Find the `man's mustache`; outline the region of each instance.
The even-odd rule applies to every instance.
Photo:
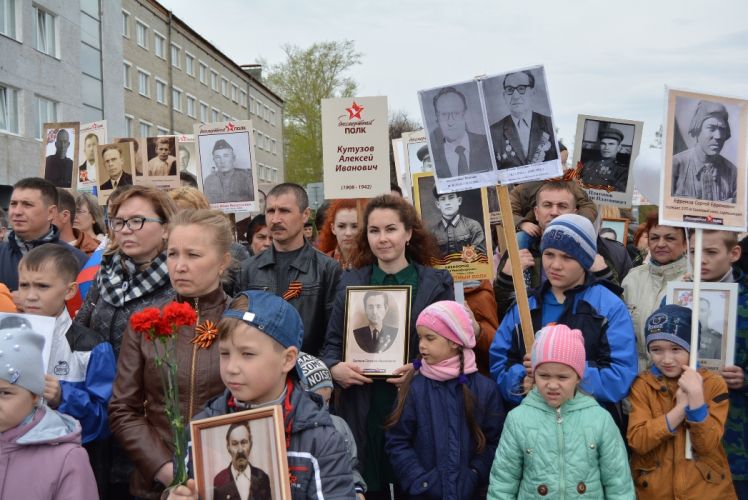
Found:
[[[248,458],[247,454],[241,451],[237,451],[236,453],[235,451],[234,459],[242,459],[247,460]]]
[[[284,230],[285,228],[283,225],[279,224],[273,224],[271,227],[271,231],[273,231]]]

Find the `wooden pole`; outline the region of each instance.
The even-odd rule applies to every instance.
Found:
[[[690,352],[689,365],[691,369],[696,370],[698,361],[699,337],[700,295],[701,271],[701,267],[703,240],[703,230],[700,228],[695,229],[694,248],[694,257],[692,273],[693,288],[692,295],[692,306],[691,319],[692,325],[691,329]],[[690,434],[686,429],[685,456],[689,460],[693,459]]]
[[[508,187],[504,185],[496,186],[499,201],[502,220],[502,226],[506,242],[509,259],[511,266],[511,272],[520,319],[521,327],[526,353],[530,354],[534,340],[534,331],[529,306],[527,291],[524,280],[523,271],[520,262],[519,251],[513,218]]]

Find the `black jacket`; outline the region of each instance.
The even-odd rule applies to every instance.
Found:
[[[418,351],[418,338],[415,326],[418,315],[429,305],[440,300],[454,300],[454,285],[452,277],[447,271],[434,269],[414,263],[418,274],[418,289],[411,302],[409,351],[412,359]],[[344,272],[339,284],[332,315],[329,322],[324,345],[319,357],[331,368],[342,360],[346,290],[347,286],[356,286],[369,285],[372,271],[372,265]],[[336,404],[336,413],[348,423],[357,444],[358,457],[363,470],[366,455],[367,435],[367,421],[371,400],[371,385],[364,386],[353,386],[344,390]]]
[[[340,267],[337,261],[318,251],[306,241],[300,253],[290,264],[289,282],[298,281],[302,284],[300,296],[287,300],[299,311],[304,327],[304,339],[301,351],[317,356],[323,344],[326,328],[332,311],[335,293],[340,277]],[[262,290],[281,296],[286,290],[279,290],[276,278],[275,265],[275,250],[272,246],[267,250],[242,262],[236,293],[247,290]]]
[[[4,283],[12,292],[18,289],[18,265],[23,255],[16,241],[14,233],[11,231],[6,242],[0,244],[0,283]],[[80,269],[86,262],[89,257],[83,252],[63,241],[59,241],[59,231],[56,226],[52,225],[53,233],[52,239],[48,241],[36,240],[28,242],[33,248],[48,243],[59,244],[69,250],[78,261]]]

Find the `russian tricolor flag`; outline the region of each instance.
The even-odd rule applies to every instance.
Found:
[[[88,292],[100,267],[103,254],[108,242],[107,238],[105,238],[87,261],[81,270],[76,280],[78,284],[78,291],[77,295],[68,301],[66,305],[71,318],[74,318],[77,312],[81,307]]]

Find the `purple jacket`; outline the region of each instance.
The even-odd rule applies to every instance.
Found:
[[[98,499],[98,492],[87,454],[81,444],[81,429],[79,423],[73,418],[43,406],[37,410],[30,422],[18,426],[0,434],[0,498],[21,498],[29,500],[65,500]]]

